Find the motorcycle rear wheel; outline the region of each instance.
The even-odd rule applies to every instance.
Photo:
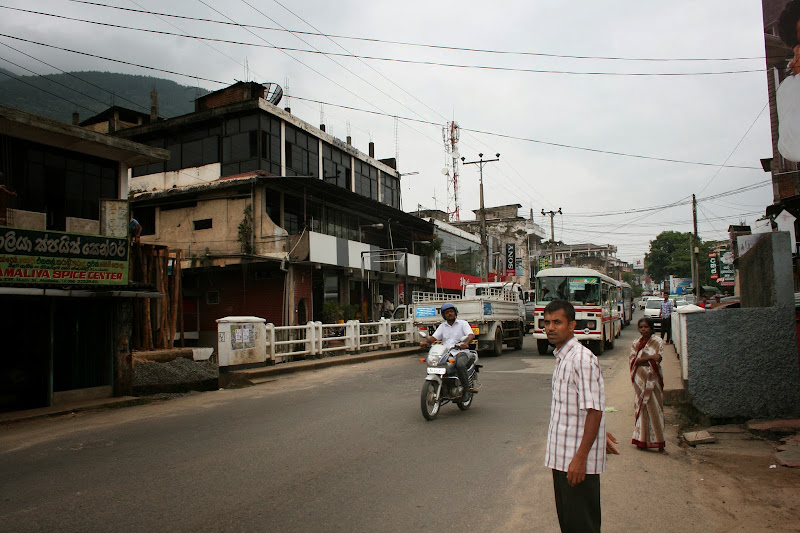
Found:
[[[428,420],[433,420],[438,415],[441,403],[440,400],[436,399],[436,394],[438,386],[434,381],[426,381],[422,388],[421,395],[421,408],[424,418]]]
[[[474,393],[469,393],[468,398],[466,401],[456,401],[456,403],[460,410],[468,410],[471,405],[473,401],[474,397]]]

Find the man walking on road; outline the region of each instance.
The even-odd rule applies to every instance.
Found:
[[[672,302],[669,298],[669,294],[665,294],[663,303],[661,301],[660,314],[661,322],[662,338],[665,344],[671,344],[671,317],[674,307]]]
[[[545,466],[552,469],[556,508],[562,533],[599,533],[601,525],[600,485],[599,475],[605,470],[607,440],[610,453],[615,453],[613,436],[606,436],[604,414],[605,402],[604,383],[597,358],[573,336],[576,325],[574,307],[567,301],[557,300],[549,303],[544,310],[544,325],[548,341],[555,346],[556,365],[552,379],[552,401],[545,460]]]

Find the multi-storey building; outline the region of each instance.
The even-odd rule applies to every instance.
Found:
[[[488,254],[488,279],[493,280],[513,281],[527,288],[531,287],[532,272],[536,273],[530,261],[538,254],[544,233],[541,227],[533,221],[532,212],[529,219],[518,215],[521,203],[484,208]],[[475,235],[481,235],[481,210],[473,210],[476,220],[453,222],[453,225]]]
[[[0,330],[3,340],[0,361],[0,411],[42,407],[84,399],[131,393],[133,369],[130,346],[134,302],[163,296],[151,287],[136,284],[136,274],[129,273],[128,208],[128,168],[161,163],[170,156],[167,151],[0,106],[0,311]]]
[[[434,287],[433,258],[413,253],[419,243],[432,239],[434,224],[401,211],[400,176],[392,159],[376,160],[372,142],[366,154],[325,132],[325,126],[314,127],[267,100],[267,86],[242,82],[196,99],[195,113],[119,130],[115,135],[171,151],[168,161],[134,166],[130,186],[134,214],[143,227],[142,241],[184,251],[184,319],[202,345],[216,345],[216,319],[231,315],[257,315],[280,326],[328,319],[336,308],[342,318],[377,319],[383,300],[401,303],[413,289]]]

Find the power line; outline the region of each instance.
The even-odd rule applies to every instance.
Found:
[[[145,69],[190,78],[196,80],[200,80],[223,85],[229,83],[221,81],[191,75],[183,74],[178,72],[152,67],[136,63],[110,58],[94,54],[88,53],[48,44],[35,41],[14,36],[0,33],[0,37],[4,37],[29,43],[50,48],[95,58]]]
[[[327,34],[320,31],[308,32],[245,24],[244,26],[249,28],[280,32],[285,31],[299,34],[324,37],[330,39],[352,40],[406,46],[480,53],[529,56],[554,58],[622,61],[665,62],[721,61],[764,60],[765,56],[743,57],[709,58],[644,58],[555,54],[551,53],[473,48],[389,40],[375,38]],[[177,18],[200,22],[205,22],[223,25],[238,25],[228,22],[218,20],[141,10],[110,5],[82,0],[69,0],[72,2],[119,10]],[[284,5],[276,3],[288,10]]]
[[[35,60],[68,76],[107,93],[115,97],[118,96],[110,91],[78,76],[63,70],[38,58],[0,41],[0,45],[5,46],[25,56]],[[108,105],[108,103],[61,83],[55,81],[42,74],[39,74],[22,66],[16,64],[4,58],[4,60],[18,67],[28,71],[55,84],[98,102],[104,105]],[[120,99],[128,102],[142,109],[147,110],[146,106],[123,97],[119,96]]]
[[[29,86],[74,105],[74,106],[82,108],[94,113],[95,111],[88,107],[68,99],[62,95],[59,95],[37,86],[18,77],[10,74],[2,73],[7,76]],[[20,68],[33,72],[33,71],[4,58],[0,58],[0,59]],[[37,73],[33,73],[37,76],[42,76]]]
[[[481,130],[462,128],[462,130],[493,136],[558,147],[641,159],[704,166],[719,166],[719,164],[663,158],[583,147],[561,143],[557,143]],[[79,51],[0,33],[0,37],[4,37],[54,49],[145,69],[179,76],[195,80],[200,80],[223,85],[229,83],[202,77],[116,59]],[[398,118],[403,121],[416,122],[441,127],[441,125],[435,122],[389,114],[384,112],[371,110],[331,103],[316,99],[304,98],[293,94],[293,98],[319,104],[372,114]],[[761,170],[760,167],[733,165],[724,165],[725,168],[732,168]]]
[[[0,8],[16,10],[38,15],[103,26],[184,38],[263,48],[268,48],[286,52],[294,52],[319,55],[359,58],[365,60],[389,62],[463,69],[470,69],[541,74],[558,74],[588,76],[632,76],[641,77],[664,76],[670,77],[691,76],[705,76],[756,73],[762,73],[766,72],[765,68],[708,72],[613,72],[591,71],[576,71],[545,69],[537,69],[514,67],[506,67],[495,65],[473,65],[384,57],[348,54],[279,46],[272,44],[260,37],[267,45],[232,40],[189,35],[101,22],[60,15],[4,6]],[[224,16],[223,14],[200,0],[208,7]],[[236,24],[251,33],[247,26]]]

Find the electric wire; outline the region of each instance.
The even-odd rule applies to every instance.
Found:
[[[721,166],[718,167],[716,171],[705,185],[700,189],[699,193],[702,193],[713,181],[717,176],[723,167],[733,155],[747,136],[762,114],[769,104],[768,101],[762,108],[750,125],[744,134],[737,143],[735,147],[731,151],[726,158]]]
[[[485,49],[418,43],[363,37],[326,34],[319,31],[315,32],[305,32],[298,30],[283,30],[275,28],[253,25],[243,25],[251,28],[274,31],[289,31],[300,34],[324,37],[330,39],[352,40],[406,46],[494,54],[533,56],[555,58],[604,60],[617,61],[687,62],[696,61],[728,61],[751,60],[764,60],[765,56],[710,58],[643,58],[602,56],[568,55],[538,52]],[[158,15],[223,25],[232,25],[231,23],[217,20],[140,10],[81,0],[70,0],[71,2],[127,11]]]
[[[219,11],[200,0],[203,4],[265,42],[266,45],[254,43],[209,37],[203,37],[121,25],[95,21],[5,6],[0,6],[0,8],[16,10],[38,15],[52,17],[84,23],[116,28],[198,40],[204,40],[246,46],[275,49],[284,52],[293,52],[318,55],[359,58],[364,60],[388,62],[462,69],[470,69],[538,74],[559,74],[585,76],[621,76],[644,77],[662,76],[669,77],[696,76],[708,76],[755,73],[766,73],[766,68],[734,70],[691,72],[624,72],[578,71],[508,67],[493,65],[472,65],[386,57],[349,54],[280,46],[271,43],[253,33],[247,26],[237,23]]]
[[[122,100],[126,101],[144,110],[149,111],[145,105],[133,101],[127,98],[115,94],[102,87],[80,77],[70,72],[65,71],[41,59],[26,53],[6,43],[0,42],[0,45],[5,46],[23,55],[59,71],[63,74],[107,93],[115,98],[118,97]],[[64,84],[56,82],[45,75],[37,73],[32,70],[22,66],[12,63],[16,66],[32,73],[37,76],[41,77],[55,84],[73,91],[85,97],[96,101],[106,106],[110,104]]]

